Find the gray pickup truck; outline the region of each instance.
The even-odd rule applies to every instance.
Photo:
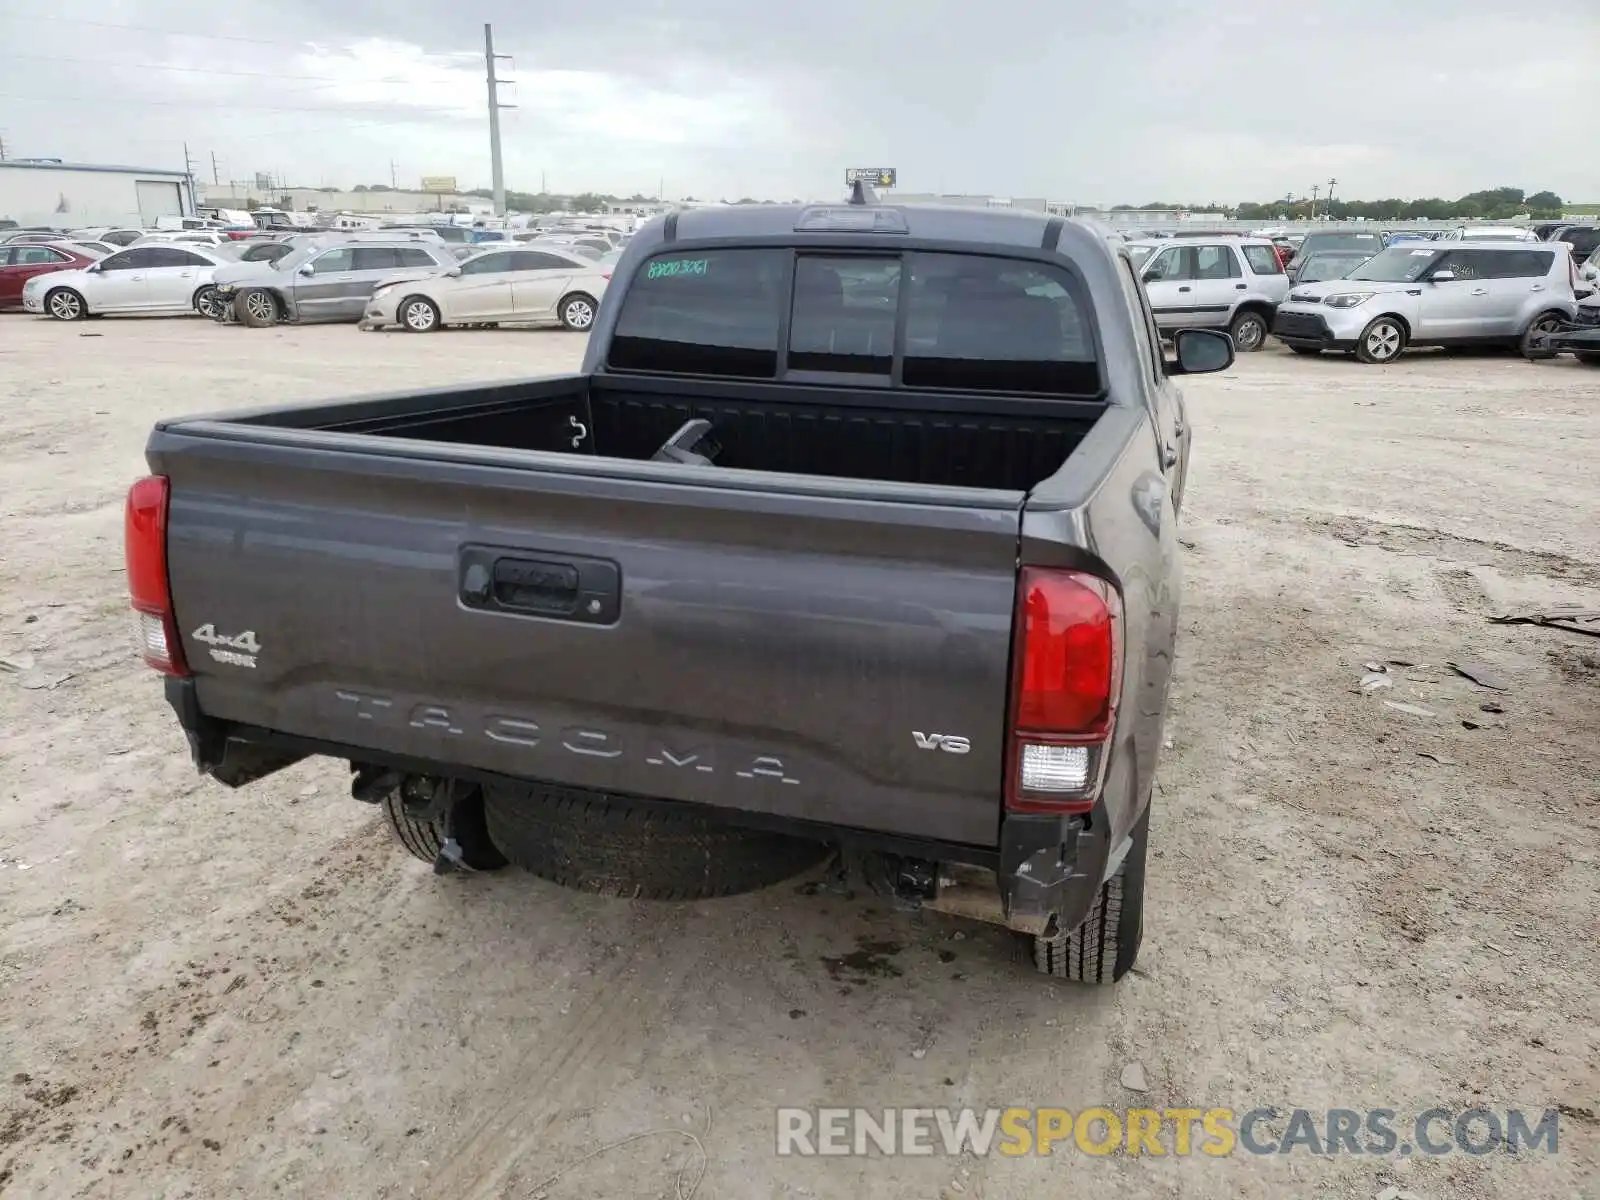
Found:
[[[847,869],[932,909],[1002,923],[1026,938],[1045,973],[1107,982],[1131,968],[1141,939],[1147,828],[1178,623],[1180,510],[1190,437],[1174,375],[1224,369],[1234,357],[1227,334],[1183,329],[1167,362],[1147,299],[1120,239],[1098,225],[1022,213],[885,206],[859,195],[848,205],[712,208],[672,214],[642,229],[618,264],[579,374],[162,421],[147,442],[150,475],[131,487],[127,519],[128,576],[146,660],[161,673],[199,769],[235,787],[313,754],[349,760],[355,797],[381,805],[402,844],[440,870],[518,864],[574,887],[644,896],[713,896],[782,879],[837,849]]]

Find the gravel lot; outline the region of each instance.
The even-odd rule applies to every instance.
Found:
[[[1554,630],[1489,624],[1485,616],[1518,604],[1600,599],[1600,370],[1490,356],[1412,356],[1385,370],[1268,350],[1188,387],[1197,440],[1186,518],[1186,600],[1174,710],[1156,803],[1146,944],[1139,973],[1099,993],[1040,982],[999,932],[792,884],[735,900],[679,905],[595,900],[517,874],[438,880],[392,845],[372,810],[347,798],[343,764],[315,760],[236,793],[197,778],[155,676],[133,660],[121,565],[121,504],[152,420],[169,414],[574,369],[583,339],[545,330],[378,336],[340,327],[254,332],[183,320],[61,323],[0,317],[0,655],[27,669],[0,672],[0,1188],[8,1197],[671,1197],[675,1170],[698,1155],[688,1138],[656,1136],[577,1162],[609,1141],[664,1127],[696,1132],[708,1159],[699,1199],[767,1197],[1373,1197],[1396,1184],[1423,1198],[1595,1196],[1600,1081],[1600,641]],[[1558,1156],[1265,1158],[779,1159],[773,1155],[775,1105],[1103,1104],[1202,1107],[1564,1108]],[[1442,666],[1460,658],[1490,664],[1510,690],[1492,694]],[[857,972],[834,963],[867,941],[896,944]],[[1363,662],[1388,659],[1393,689],[1362,693]],[[1140,1095],[1119,1082],[1136,1061],[1149,1081]],[[1430,718],[1388,708],[1385,699],[1428,707]]]

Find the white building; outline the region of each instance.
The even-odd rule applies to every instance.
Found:
[[[0,160],[0,218],[9,218],[20,225],[71,228],[98,225],[154,227],[157,217],[193,215],[195,208],[190,180],[184,172],[166,169],[65,163],[54,159]]]

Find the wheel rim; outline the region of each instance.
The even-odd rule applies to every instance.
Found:
[[[434,320],[434,315],[431,306],[424,302],[418,301],[407,306],[405,320],[408,327],[418,331],[424,331],[432,327]]]
[[[275,316],[275,306],[269,297],[263,293],[256,292],[248,295],[245,300],[246,311],[253,317],[257,319],[266,320]]]
[[[1238,348],[1245,351],[1252,351],[1259,347],[1265,336],[1265,326],[1258,318],[1249,318],[1239,323],[1235,340]]]
[[[196,299],[196,308],[203,315],[210,318],[215,318],[219,314],[221,307],[215,289],[206,289],[199,294]]]
[[[1536,321],[1530,332],[1547,335],[1556,332],[1562,324],[1561,318],[1547,314]]]
[[[566,310],[567,321],[574,329],[585,329],[593,322],[593,309],[586,301],[576,300],[569,303]]]
[[[63,292],[53,295],[50,299],[50,309],[52,314],[59,319],[69,320],[75,318],[80,313],[80,303],[75,295]]]
[[[1385,361],[1396,356],[1400,350],[1401,335],[1398,327],[1386,322],[1373,328],[1368,334],[1366,340],[1366,349],[1371,357],[1380,361]]]

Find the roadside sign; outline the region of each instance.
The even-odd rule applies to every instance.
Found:
[[[860,182],[876,187],[891,188],[896,186],[897,169],[893,168],[853,168],[846,171],[846,186]]]
[[[452,176],[423,176],[421,182],[421,190],[428,193],[450,194],[456,192],[457,188],[456,178]]]

